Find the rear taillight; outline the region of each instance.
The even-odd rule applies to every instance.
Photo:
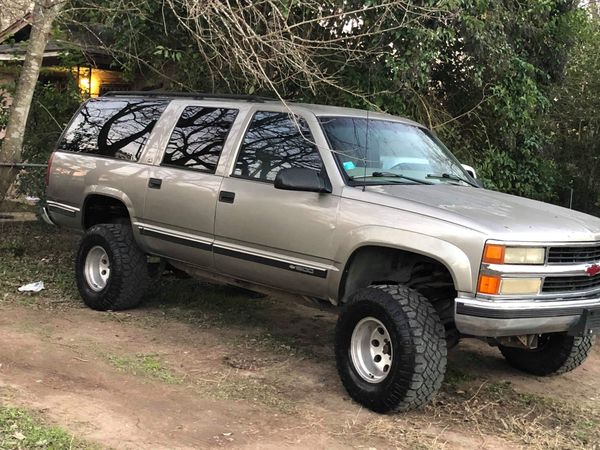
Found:
[[[45,178],[45,186],[48,187],[50,178],[51,168],[53,160],[55,153],[53,152],[50,156],[48,160],[46,173]]]

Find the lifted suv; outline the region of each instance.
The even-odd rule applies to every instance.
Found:
[[[325,300],[341,307],[335,338],[336,363],[344,386],[356,401],[378,412],[407,410],[427,403],[440,387],[445,373],[447,348],[465,337],[478,337],[498,346],[510,365],[537,375],[566,372],[584,361],[600,326],[600,220],[571,210],[480,188],[476,181],[428,129],[407,119],[359,110],[307,104],[288,104],[251,97],[149,93],[115,93],[85,102],[66,129],[50,162],[45,215],[48,221],[84,232],[76,259],[76,282],[85,303],[96,310],[119,310],[138,306],[157,261],[199,278],[242,286],[266,293],[278,292]]]

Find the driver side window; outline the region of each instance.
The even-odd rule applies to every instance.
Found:
[[[322,161],[307,123],[303,118],[280,112],[256,112],[243,140],[234,171],[233,176],[267,182],[272,182],[281,169],[301,167],[321,171],[323,167]]]

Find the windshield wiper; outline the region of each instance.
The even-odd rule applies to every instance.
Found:
[[[441,179],[445,179],[453,181],[457,181],[466,183],[474,187],[479,187],[479,186],[472,182],[459,176],[452,174],[447,173],[443,173],[441,174],[429,174],[428,173],[427,178]]]
[[[369,175],[363,175],[353,176],[349,178],[352,180],[370,178],[397,178],[407,180],[415,183],[431,185],[433,183],[426,181],[391,172],[374,172]]]

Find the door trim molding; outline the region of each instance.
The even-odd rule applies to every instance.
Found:
[[[261,264],[302,274],[322,278],[326,278],[328,273],[327,269],[310,266],[283,259],[268,257],[221,246],[217,244],[213,244],[213,252],[220,255],[227,256]]]
[[[211,251],[215,254],[231,257],[268,266],[290,271],[301,274],[321,278],[327,278],[330,267],[319,267],[287,259],[268,256],[242,250],[221,244],[215,243],[209,240],[186,234],[175,232],[165,228],[148,225],[140,222],[133,223],[139,230],[141,235],[163,240],[177,244],[191,247],[207,251]]]
[[[141,235],[161,239],[166,241],[207,251],[212,251],[212,242],[207,239],[205,240],[194,237],[173,232],[169,230],[140,223],[135,223],[139,230]]]

